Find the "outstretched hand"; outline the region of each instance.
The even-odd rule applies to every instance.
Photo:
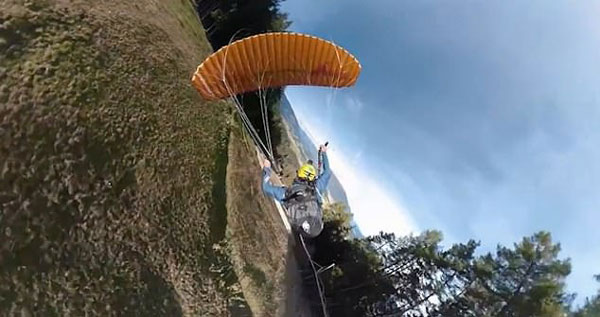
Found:
[[[270,168],[271,166],[271,162],[267,159],[266,159],[263,161],[262,168]]]

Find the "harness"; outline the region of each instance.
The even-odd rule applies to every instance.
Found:
[[[290,223],[294,228],[307,237],[312,238],[318,235],[321,231],[323,227],[322,216],[322,209],[318,197],[318,193],[314,183],[306,181],[296,180],[287,190],[282,203],[288,212]]]

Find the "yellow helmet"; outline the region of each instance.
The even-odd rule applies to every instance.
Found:
[[[311,164],[310,163],[306,163],[299,168],[297,173],[297,177],[304,180],[312,181],[315,179],[316,175],[316,171],[315,167]]]

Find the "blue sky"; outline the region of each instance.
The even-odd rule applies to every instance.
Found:
[[[493,250],[497,244],[509,245],[539,230],[549,230],[562,246],[561,256],[571,258],[573,271],[568,280],[569,289],[578,293],[578,302],[598,289],[592,277],[600,272],[600,25],[600,2],[549,1],[444,1],[286,0],[281,7],[293,22],[291,30],[311,34],[335,41],[359,58],[363,70],[356,87],[335,91],[323,88],[289,87],[286,92],[301,122],[317,141],[330,140],[332,168],[345,186],[357,223],[367,234],[382,230],[404,233],[432,228],[442,230],[448,242],[466,241],[471,238],[481,241],[483,250]]]

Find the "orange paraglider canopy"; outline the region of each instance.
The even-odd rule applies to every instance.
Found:
[[[340,87],[346,87],[354,85],[361,71],[361,67],[357,59],[344,49],[328,41],[313,36],[296,33],[276,32],[261,34],[242,39],[223,47],[203,61],[198,67],[192,78],[192,83],[204,98],[211,100],[221,99],[243,93],[267,88],[291,85],[302,85]]]

